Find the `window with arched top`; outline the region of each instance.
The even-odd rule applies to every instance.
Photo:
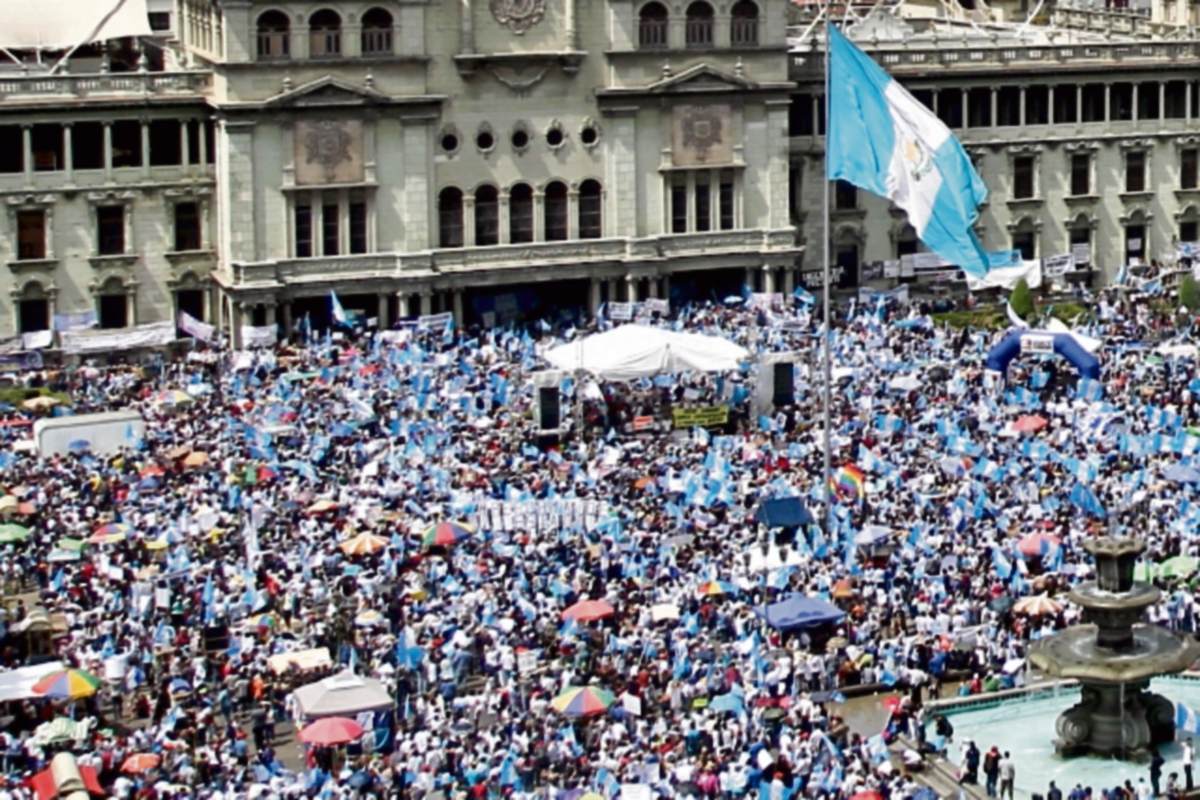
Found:
[[[568,239],[569,231],[568,191],[566,185],[558,180],[546,186],[544,194],[544,232],[546,241],[562,241]]]
[[[393,17],[387,10],[380,8],[372,8],[363,14],[361,20],[362,27],[361,36],[361,51],[363,56],[373,56],[390,55],[393,51]]]
[[[31,333],[50,329],[51,312],[49,294],[39,281],[30,281],[22,287],[18,296],[18,318],[20,333]]]
[[[495,186],[485,185],[478,188],[475,192],[475,246],[482,246],[498,245],[499,241],[499,202],[498,191]]]
[[[455,248],[462,247],[464,243],[463,191],[454,187],[446,187],[439,193],[438,202],[439,230],[439,246],[443,248]]]
[[[309,53],[312,58],[322,58],[337,57],[341,55],[341,17],[334,11],[330,9],[323,9],[312,14],[309,21],[310,48]]]
[[[266,60],[286,58],[290,55],[290,24],[287,16],[282,12],[275,10],[269,10],[260,15],[257,20],[257,60]]]
[[[667,7],[658,2],[649,2],[640,9],[639,14],[638,45],[640,49],[655,49],[666,48],[668,44],[668,27],[669,23]]]
[[[128,327],[130,321],[129,310],[129,289],[119,277],[111,277],[100,288],[98,292],[98,326],[103,329],[115,329]]]
[[[596,238],[602,238],[602,187],[598,181],[590,179],[585,181],[580,185],[579,196],[579,238],[583,239]]]
[[[533,189],[527,184],[521,183],[512,187],[509,196],[509,239],[511,243],[528,243],[534,241],[534,210]]]
[[[689,5],[686,11],[685,36],[685,43],[688,48],[705,48],[713,46],[714,12],[713,7],[708,3],[700,0]]]
[[[740,0],[731,8],[731,23],[730,36],[731,44],[735,46],[754,46],[758,44],[758,34],[759,8],[753,0]]]

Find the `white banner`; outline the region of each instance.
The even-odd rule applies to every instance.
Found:
[[[626,321],[633,319],[636,304],[625,302],[611,302],[606,304],[606,315],[609,320]]]
[[[176,328],[174,320],[121,329],[81,330],[65,330],[60,332],[63,353],[79,354],[162,346],[176,340]]]
[[[244,325],[241,329],[242,347],[247,348],[265,348],[274,346],[277,341],[277,325],[255,326]]]
[[[488,499],[478,499],[470,521],[478,529],[509,532],[515,530],[539,532],[579,529],[591,531],[608,515],[608,504],[598,500],[575,499],[508,501]]]
[[[771,310],[782,310],[784,306],[784,302],[782,293],[767,293],[753,292],[747,302],[747,307],[752,309]]]
[[[914,270],[918,272],[943,270],[947,267],[954,266],[945,259],[935,253],[929,252],[914,253],[912,262]]]
[[[651,298],[643,301],[639,305],[639,313],[644,313],[648,315],[656,312],[665,315],[669,314],[670,308],[669,301],[662,298]]]
[[[1085,265],[1090,264],[1091,260],[1090,247],[1090,243],[1079,243],[1072,245],[1071,252],[1076,266]]]
[[[1022,334],[1020,339],[1021,353],[1045,354],[1054,352],[1054,338],[1053,334]]]
[[[886,279],[899,278],[901,271],[901,264],[900,260],[885,260],[883,263],[883,277]]]
[[[453,312],[445,312],[443,313],[419,316],[416,321],[416,326],[418,330],[434,330],[443,329],[453,322]]]
[[[1043,275],[1047,278],[1059,277],[1074,269],[1075,263],[1074,253],[1067,253],[1048,257],[1043,259],[1042,267]]]
[[[24,349],[29,350],[46,349],[52,347],[54,334],[53,330],[41,330],[43,331],[30,332],[22,334],[22,340]]]
[[[975,278],[969,275],[966,276],[968,288],[973,291],[995,287],[1010,290],[1014,287],[1020,279],[1024,278],[1030,288],[1040,287],[1042,283],[1042,269],[1040,260],[1024,261],[1020,266],[991,269],[981,278]]]
[[[893,301],[904,303],[908,302],[909,298],[909,289],[908,285],[902,285],[890,290],[881,290],[869,287],[859,287],[858,292],[858,302],[865,304],[877,302],[877,298],[882,297],[888,302]]]
[[[215,326],[203,322],[182,311],[178,314],[177,327],[189,335],[197,339],[207,343],[212,341],[215,333]]]

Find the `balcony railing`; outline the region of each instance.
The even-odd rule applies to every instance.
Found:
[[[167,95],[198,95],[208,88],[212,76],[209,72],[192,71],[188,72],[140,72],[97,74],[0,76],[0,101],[23,97],[77,97]]]

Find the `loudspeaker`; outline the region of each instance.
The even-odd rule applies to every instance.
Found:
[[[777,407],[794,405],[794,364],[790,362],[778,362],[773,365],[772,404]]]
[[[540,430],[558,430],[561,425],[561,403],[559,387],[540,387],[538,391],[538,426]]]

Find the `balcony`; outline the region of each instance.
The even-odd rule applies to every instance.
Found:
[[[120,98],[162,96],[200,96],[210,87],[211,73],[203,71],[181,71],[177,72],[145,72],[63,75],[28,74],[24,75],[0,74],[0,105],[12,101],[64,98]]]
[[[567,271],[581,276],[588,266],[664,261],[668,259],[698,258],[786,252],[795,249],[795,232],[790,228],[766,231],[758,229],[656,236],[641,238],[614,238],[446,249],[400,254],[377,254],[280,260],[265,262],[232,264],[232,273],[224,277],[233,287],[248,289],[276,288],[282,285],[324,284],[459,275],[478,277],[524,272],[527,279],[546,278],[545,269],[557,267],[561,279]]]

